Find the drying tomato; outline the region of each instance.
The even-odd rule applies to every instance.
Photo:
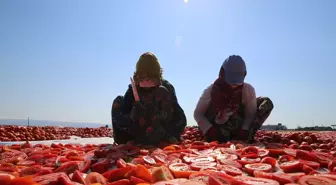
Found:
[[[320,164],[318,163],[313,161],[299,160],[299,161],[302,165],[306,165],[314,169],[318,169],[320,166]]]
[[[131,183],[137,185],[141,183],[149,183],[139,178],[132,176],[130,178]]]
[[[82,183],[80,184],[85,184],[85,180],[84,176],[87,176],[77,170],[73,173],[71,180],[75,182]]]
[[[188,164],[182,163],[176,163],[169,165],[169,168],[172,172],[175,178],[187,178],[193,173],[190,168]]]
[[[298,183],[301,185],[333,185],[336,183],[332,180],[324,177],[319,176],[305,175],[307,176],[303,176],[299,179]]]
[[[271,157],[266,157],[262,159],[261,162],[262,163],[269,164],[273,167],[277,166],[276,165],[276,159],[275,159]]]
[[[79,162],[75,161],[69,161],[71,162],[67,162],[60,165],[62,166],[60,166],[54,171],[57,172],[65,172],[67,174],[73,173],[75,171],[79,169]]]
[[[217,160],[237,160],[238,158],[238,156],[233,154],[225,153],[223,154],[217,155]]]
[[[15,177],[15,176],[8,174],[4,173],[0,173],[0,184],[2,185],[6,185],[10,183],[10,181],[14,179]]]
[[[104,177],[100,174],[95,172],[92,172],[88,174],[85,178],[85,183],[88,184],[99,183],[103,185],[107,183]]]
[[[116,164],[118,168],[121,168],[126,167],[127,163],[122,159],[118,159]]]
[[[58,181],[58,178],[63,177],[69,178],[68,177],[64,172],[58,172],[60,173],[45,174],[47,175],[36,176],[32,179],[37,182],[48,181],[52,183],[53,181],[54,183]]]
[[[144,180],[148,182],[151,182],[152,180],[152,175],[150,171],[144,166],[140,164],[138,164],[135,168],[135,173],[136,177],[137,177]]]
[[[247,164],[244,166],[247,172],[251,174],[253,174],[254,171],[258,171],[269,172],[272,170],[272,166],[270,164],[260,163],[254,163],[252,164]]]
[[[273,173],[264,172],[260,171],[254,171],[253,173],[254,177],[262,178],[271,179],[273,178]]]
[[[144,161],[148,164],[152,165],[156,164],[155,160],[151,157],[149,156],[144,156],[142,157]]]
[[[242,166],[239,162],[231,160],[223,160],[221,159],[219,160],[220,164],[226,165],[233,166],[240,169],[242,168]]]
[[[279,185],[279,183],[277,181],[269,179],[262,178],[258,178],[246,176],[236,176],[235,179],[237,182],[245,185],[253,185],[260,184],[275,185]]]
[[[191,164],[190,167],[193,171],[194,170],[198,171],[202,168],[207,167],[214,167],[218,164],[214,162],[195,162]]]
[[[259,158],[250,158],[244,157],[242,158],[240,159],[242,160],[237,160],[238,162],[244,166],[244,165],[253,163],[257,163],[261,161],[261,159]]]
[[[38,173],[42,170],[42,166],[38,165],[33,165],[35,166],[26,167],[21,169],[20,172],[20,176],[24,176],[37,174]]]
[[[165,181],[174,179],[173,175],[172,174],[168,168],[164,166],[160,166],[162,167],[157,167],[153,169],[152,174],[152,182]]]
[[[291,161],[290,161],[279,164],[279,166],[283,171],[287,173],[290,172],[295,172],[299,170],[300,170],[300,162],[295,160]]]
[[[127,166],[123,168],[113,169],[112,169],[102,174],[104,177],[108,179],[108,181],[114,181],[119,180],[125,177],[126,174],[130,171],[134,169],[135,168],[131,166]]]
[[[228,174],[231,175],[235,176],[240,175],[242,175],[242,171],[239,169],[233,166],[226,165],[222,165],[221,167],[221,171],[223,171]]]
[[[110,163],[108,159],[104,159],[102,160],[98,162],[97,162],[91,166],[91,171],[94,172],[103,173],[107,171],[108,171],[109,167],[110,167]]]

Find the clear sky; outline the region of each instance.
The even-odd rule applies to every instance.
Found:
[[[1,0],[0,5],[0,118],[26,118],[61,121],[97,122],[110,124],[110,112],[112,100],[119,94],[124,94],[129,83],[129,77],[133,75],[138,57],[144,52],[151,51],[157,55],[164,70],[164,77],[174,85],[180,104],[184,109],[190,125],[194,124],[193,111],[201,93],[217,77],[220,65],[230,54],[240,54],[247,63],[248,76],[245,80],[255,87],[257,96],[268,96],[274,101],[275,109],[265,124],[274,124],[281,122],[289,127],[336,124],[335,72],[336,66],[336,1],[332,0],[317,1],[313,0],[283,0],[279,1],[261,0],[190,0],[186,3],[182,0],[171,0],[95,1],[77,0],[37,1]]]

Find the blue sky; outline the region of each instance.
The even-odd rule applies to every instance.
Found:
[[[268,96],[274,101],[275,109],[265,124],[275,124],[280,121],[290,127],[335,124],[336,94],[334,79],[336,51],[336,1],[330,0],[321,1],[307,0],[290,1],[246,0],[231,1],[225,0],[189,0],[188,4],[181,0],[99,1],[74,0],[42,1],[33,0],[27,1],[1,0],[0,8],[0,118],[26,118],[62,121],[70,121],[110,123],[110,110],[112,101],[115,96],[125,93],[130,77],[134,73],[136,60],[143,52],[152,51],[157,55],[164,70],[164,77],[174,85],[181,105],[185,111],[190,125],[195,123],[192,114],[201,92],[217,77],[220,66],[227,56],[238,53],[246,60],[248,73],[246,80],[254,86],[258,96]]]

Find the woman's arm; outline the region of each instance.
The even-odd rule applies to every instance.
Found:
[[[245,84],[244,87],[243,94],[244,108],[245,106],[244,113],[244,122],[242,128],[244,130],[248,130],[250,127],[255,118],[257,110],[257,105],[255,89],[249,84]]]
[[[202,130],[203,134],[206,134],[209,129],[210,129],[212,125],[209,121],[205,116],[205,114],[208,108],[211,98],[211,91],[212,85],[211,85],[203,91],[203,93],[200,98],[194,111],[194,118],[201,130]]]

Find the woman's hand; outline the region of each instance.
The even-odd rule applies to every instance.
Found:
[[[131,78],[133,77],[130,78],[131,82],[132,88],[135,101],[138,101],[136,102],[140,101],[140,100],[136,86],[134,80]]]

